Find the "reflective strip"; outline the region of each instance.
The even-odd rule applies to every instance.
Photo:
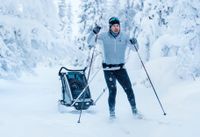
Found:
[[[125,69],[125,66],[121,67],[114,67],[108,68],[110,67],[103,68],[103,70],[116,70]]]

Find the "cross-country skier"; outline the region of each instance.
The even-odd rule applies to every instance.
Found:
[[[135,98],[131,83],[125,67],[125,52],[127,48],[128,47],[129,47],[134,50],[134,48],[133,44],[135,44],[136,48],[138,49],[137,39],[133,38],[129,39],[129,38],[125,33],[121,32],[120,27],[120,22],[118,18],[117,17],[113,17],[109,19],[109,28],[108,32],[101,33],[99,34],[101,27],[97,25],[94,27],[88,38],[88,44],[91,45],[96,45],[92,42],[95,42],[96,34],[98,39],[98,41],[102,41],[103,57],[103,61],[102,65],[103,67],[105,80],[109,91],[108,103],[109,107],[110,116],[111,118],[115,118],[115,102],[117,89],[116,84],[116,79],[119,83],[123,88],[127,96],[129,102],[131,106],[132,113],[135,115],[138,115],[138,111],[136,105]]]

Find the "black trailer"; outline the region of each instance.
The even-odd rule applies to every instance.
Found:
[[[60,71],[59,69],[59,75],[62,85],[62,99],[60,100],[59,101],[60,104],[69,107],[75,107],[76,110],[84,110],[88,109],[91,105],[94,105],[94,101],[92,100],[90,91],[87,79],[86,80],[85,72],[86,68],[85,68],[81,70],[72,70],[64,67],[61,67]]]

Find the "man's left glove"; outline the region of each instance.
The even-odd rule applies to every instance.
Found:
[[[131,38],[130,40],[131,44],[135,45],[136,43],[137,45],[137,39],[135,38]]]
[[[136,51],[138,51],[139,47],[138,42],[137,44],[137,39],[135,38],[131,38],[130,41],[131,45],[132,43],[135,49],[136,47]]]
[[[89,50],[91,50],[94,46],[95,45],[88,45]]]

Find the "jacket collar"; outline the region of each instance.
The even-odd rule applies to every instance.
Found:
[[[110,36],[116,39],[116,38],[120,36],[120,32],[116,34],[117,33],[115,33],[110,30],[109,30],[108,34],[109,32],[109,36]]]

